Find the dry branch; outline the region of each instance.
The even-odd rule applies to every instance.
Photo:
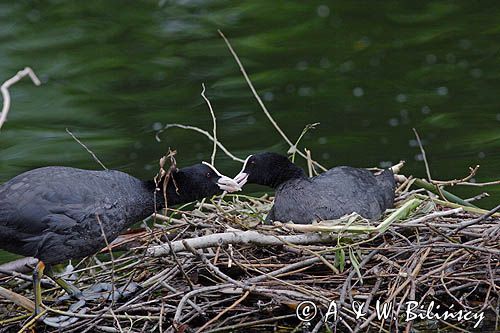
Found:
[[[255,98],[268,119],[286,142],[290,148],[295,147],[295,146],[278,125],[267,109],[265,105],[258,94],[251,81],[246,71],[237,54],[224,34],[219,30],[218,32],[223,39],[238,65],[240,70],[243,75]],[[320,168],[321,170],[326,171],[327,169],[316,161],[313,161],[313,164]],[[297,149],[295,149],[298,154],[305,159],[307,159],[307,155]]]
[[[401,320],[380,321],[376,317],[376,301],[393,300],[394,304],[403,304],[408,299],[417,300],[426,306],[431,300],[444,307],[454,302],[456,307],[485,311],[485,322],[495,321],[495,305],[499,300],[497,285],[500,281],[496,268],[500,251],[500,233],[490,232],[500,221],[496,214],[470,213],[463,207],[451,210],[439,204],[433,206],[429,197],[419,195],[419,200],[399,200],[399,207],[383,219],[361,226],[349,221],[341,233],[319,232],[315,225],[304,225],[310,230],[285,230],[280,227],[258,225],[251,230],[242,230],[247,225],[255,225],[270,208],[269,199],[230,195],[218,205],[215,199],[186,212],[174,210],[155,228],[154,234],[147,232],[133,234],[140,246],[114,258],[103,252],[99,260],[92,258],[77,264],[73,274],[79,275],[76,285],[83,290],[96,282],[115,283],[118,290],[132,279],[142,287],[126,298],[118,299],[114,303],[88,302],[88,313],[72,313],[66,310],[73,300],[57,304],[45,301],[50,313],[79,319],[63,328],[69,332],[78,332],[88,328],[119,327],[135,331],[158,331],[160,323],[164,332],[171,332],[174,328],[210,331],[221,331],[240,328],[257,329],[261,323],[293,329],[297,324],[294,308],[303,300],[313,300],[325,314],[329,300],[341,300],[340,322],[329,321],[325,324],[342,330],[348,327],[354,331],[370,329],[392,331],[397,325],[401,330],[408,324]],[[9,301],[0,300],[0,324],[10,328],[22,321],[21,317],[30,313]],[[365,302],[366,318],[356,320],[351,308],[354,301]],[[17,276],[0,277],[1,285],[7,289],[19,284]],[[358,234],[347,232],[363,226],[387,231]],[[447,320],[444,326],[451,324],[463,329],[470,329],[472,322],[458,322]],[[31,300],[31,285],[15,291]],[[45,288],[44,299],[54,299],[58,290]],[[396,307],[393,311],[396,318],[404,318],[404,307]],[[170,255],[169,239],[177,259]],[[352,262],[354,252],[358,258],[359,264]],[[47,331],[57,332],[58,328],[45,327]],[[415,321],[412,327],[420,327],[422,321]],[[426,293],[430,285],[433,289],[433,295]],[[350,255],[342,257],[341,251],[348,251]],[[456,304],[450,294],[463,304]],[[319,317],[312,324],[319,327]],[[406,192],[399,192],[398,197],[406,196]]]
[[[172,242],[172,252],[186,251],[187,250],[183,242],[196,249],[214,247],[231,244],[236,245],[252,244],[262,246],[268,246],[288,244],[297,244],[295,245],[306,244],[326,243],[334,241],[330,235],[312,234],[280,236],[268,235],[251,230],[246,231],[234,231],[203,236],[180,241]],[[171,252],[170,247],[163,245],[158,245],[147,249],[147,254],[155,257],[167,255]]]
[[[95,153],[91,150],[80,140],[67,128],[66,127],[66,132],[78,143],[90,154],[93,158],[104,170],[108,170],[106,166],[102,163]]]
[[[217,129],[217,124],[215,114],[212,107],[210,100],[205,96],[205,86],[203,82],[202,84],[202,90],[201,95],[206,102],[210,112],[213,122],[213,151],[211,157],[211,165],[215,165],[215,159],[217,147],[217,137],[216,133]]]
[[[20,71],[14,76],[6,81],[1,85],[0,89],[3,99],[3,104],[2,111],[0,115],[0,130],[7,119],[8,112],[10,108],[11,102],[10,94],[8,89],[14,84],[21,80],[24,76],[29,76],[33,83],[38,86],[41,82],[33,71],[29,66]]]
[[[179,124],[173,123],[175,124],[168,124],[164,126],[164,128],[159,131],[155,134],[155,137],[158,142],[161,142],[159,135],[166,130],[170,128],[178,128],[195,131],[204,135],[211,141],[216,143],[219,148],[229,157],[233,160],[244,164],[244,160],[239,158],[234,155],[224,146],[218,141],[208,132],[204,130],[194,126]]]

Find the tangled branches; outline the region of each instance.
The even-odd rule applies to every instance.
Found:
[[[87,303],[87,313],[68,312],[68,302],[54,304],[60,290],[46,289],[43,296],[49,315],[74,317],[79,319],[63,327],[67,333],[96,330],[109,332],[132,331],[193,331],[214,332],[247,329],[267,329],[280,327],[290,331],[302,327],[317,332],[324,326],[358,332],[369,327],[390,331],[424,325],[428,328],[443,327],[467,329],[474,326],[477,320],[432,319],[405,321],[406,305],[410,300],[425,308],[432,302],[445,310],[485,314],[479,326],[491,327],[498,318],[499,293],[497,272],[500,255],[500,231],[498,214],[471,214],[460,208],[449,209],[434,202],[428,197],[420,196],[419,205],[390,223],[384,233],[375,232],[362,222],[354,221],[350,226],[359,228],[353,233],[347,229],[324,233],[325,225],[311,226],[305,233],[289,225],[269,226],[261,225],[262,214],[270,208],[271,200],[264,198],[229,195],[225,201],[199,204],[193,211],[170,210],[164,214],[157,214],[154,228],[123,235],[112,244],[114,261],[105,249],[101,255],[81,261],[70,274],[78,276],[77,284],[82,288],[89,288],[97,283],[115,283],[116,290],[128,290],[131,285],[139,286],[116,297],[111,306],[104,300]],[[0,323],[7,328],[19,327],[29,312],[3,300]],[[318,314],[309,323],[297,320],[296,308],[303,301],[310,301],[318,306]],[[2,277],[2,284],[10,286],[16,292],[31,298],[29,285],[18,283],[19,276]],[[378,318],[377,301],[388,304],[390,316],[385,320]],[[338,305],[337,317],[327,315],[332,300]],[[245,241],[224,240],[227,234],[249,237]],[[406,192],[399,192],[399,208],[414,199],[404,200]],[[170,255],[154,250],[162,247],[174,250],[176,260]],[[356,307],[360,304],[363,318],[356,318]],[[370,226],[375,228],[384,221],[379,221]],[[360,232],[364,226],[368,232]]]

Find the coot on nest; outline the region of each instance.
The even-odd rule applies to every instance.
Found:
[[[253,183],[273,187],[276,191],[274,205],[268,215],[266,220],[271,221],[293,222],[303,224],[321,220],[336,219],[350,213],[355,212],[368,219],[375,219],[381,216],[386,209],[393,206],[395,185],[394,175],[391,170],[386,170],[377,176],[367,170],[345,166],[335,167],[315,177],[308,178],[303,170],[291,162],[284,156],[274,153],[266,152],[248,156],[241,171],[234,179],[242,186],[246,183]]]
[[[156,204],[154,194],[156,187],[154,181],[142,181],[123,172],[111,170],[101,171],[84,170],[67,167],[50,166],[31,170],[17,176],[0,186],[0,248],[25,256],[32,256],[40,259],[34,274],[36,314],[40,312],[40,278],[44,271],[72,296],[79,297],[80,290],[61,279],[54,277],[50,265],[70,259],[79,258],[94,254],[105,246],[103,231],[108,242],[114,240],[124,229],[154,213],[155,207],[160,210],[164,205],[163,187],[160,183],[156,196]],[[185,203],[227,191],[239,190],[239,185],[232,179],[221,174],[211,165],[205,163],[174,170],[166,188],[168,206]]]

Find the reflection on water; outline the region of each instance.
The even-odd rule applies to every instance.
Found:
[[[285,132],[295,141],[306,123],[321,122],[320,126],[304,137],[300,146],[312,149],[314,158],[325,165],[380,166],[385,167],[402,159],[408,160],[405,172],[424,176],[422,157],[410,128],[418,128],[425,145],[433,176],[438,179],[464,177],[469,165],[482,164],[476,181],[492,180],[500,177],[500,111],[497,95],[500,88],[500,71],[498,38],[500,33],[500,7],[483,3],[433,1],[424,3],[389,1],[384,2],[316,1],[296,3],[262,1],[236,2],[224,1],[169,0],[141,2],[102,1],[60,2],[1,2],[0,7],[0,81],[6,79],[25,66],[32,66],[45,84],[36,88],[27,80],[11,88],[13,102],[8,121],[0,133],[0,183],[27,169],[47,165],[66,165],[85,168],[100,168],[93,160],[64,130],[68,127],[96,152],[106,165],[145,178],[154,176],[158,158],[170,147],[177,148],[179,166],[210,159],[210,143],[201,135],[179,129],[170,129],[163,134],[161,144],[154,140],[155,131],[170,123],[191,124],[211,131],[211,118],[200,95],[201,84],[205,82],[218,119],[218,136],[235,155],[243,157],[252,152],[265,150],[286,151],[287,147],[260,110],[217,30],[221,28],[231,40],[265,103]],[[235,174],[241,166],[220,153],[216,164],[224,173]],[[499,187],[485,189],[492,195],[481,204],[487,208],[499,203]],[[456,188],[455,193],[468,197],[484,189]]]

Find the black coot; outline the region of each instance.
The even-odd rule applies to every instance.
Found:
[[[266,219],[285,222],[292,221],[296,223],[304,224],[319,220],[336,219],[350,213],[355,212],[368,219],[375,219],[381,216],[386,209],[393,206],[395,185],[394,175],[391,170],[386,170],[376,176],[367,170],[345,166],[335,167],[315,177],[308,178],[303,170],[291,162],[284,156],[273,153],[266,152],[248,156],[242,170],[234,179],[242,186],[246,183],[253,183],[273,187],[276,191],[274,204]]]
[[[104,171],[94,171],[63,167],[51,166],[31,170],[17,176],[0,186],[0,248],[25,256],[33,256],[40,260],[34,273],[36,306],[36,313],[40,311],[40,290],[39,281],[46,265],[45,272],[73,296],[79,297],[79,290],[60,279],[54,278],[49,265],[70,259],[79,258],[94,254],[105,246],[102,229],[109,243],[126,228],[152,214],[155,209],[155,183],[151,181],[142,181],[123,172],[110,170]],[[166,187],[168,206],[185,203],[227,191],[239,190],[239,185],[232,179],[221,174],[211,165],[203,163],[173,171]],[[159,186],[160,190],[156,193],[156,209],[164,207],[163,186]]]

